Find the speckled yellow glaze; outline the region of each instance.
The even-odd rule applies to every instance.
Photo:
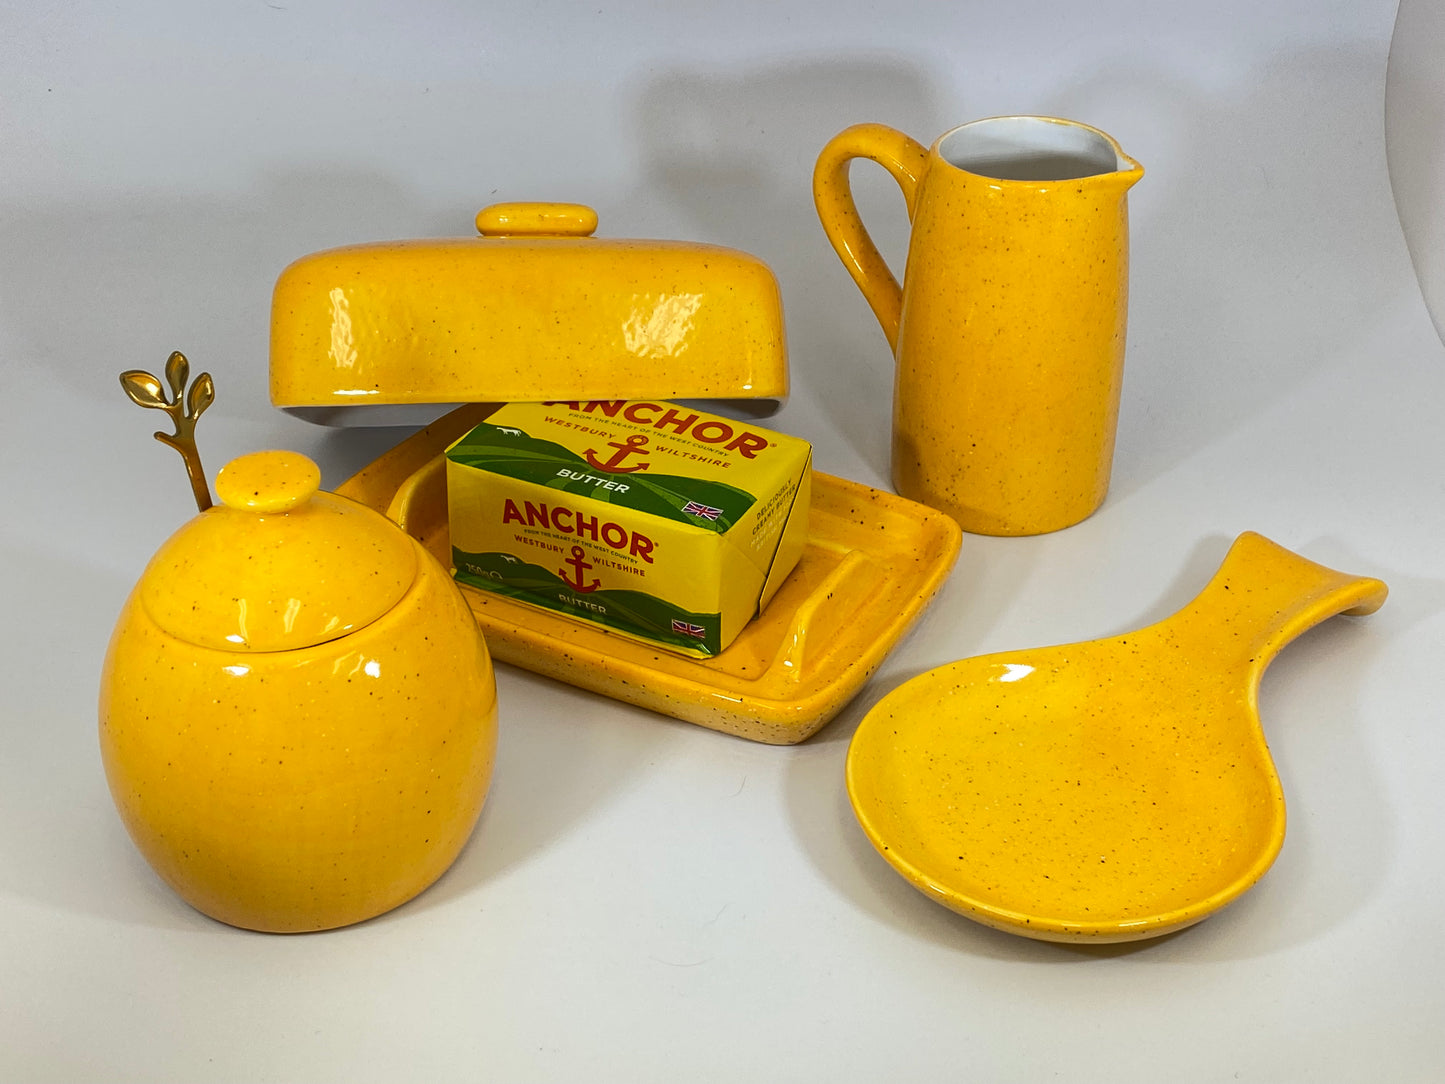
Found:
[[[221,471],[215,485],[223,503],[192,519],[158,552],[124,606],[105,658],[100,694],[100,746],[113,799],[137,847],[163,879],[199,911],[232,925],[278,933],[317,930],[352,924],[397,906],[426,888],[450,866],[471,833],[488,788],[496,743],[496,697],[491,661],[468,607],[445,568],[386,519],[355,502],[316,490],[320,475],[308,459],[269,451],[236,460]]]
[[[1123,369],[1127,300],[1127,191],[1143,170],[1101,131],[1054,118],[1012,117],[975,122],[946,133],[929,149],[883,124],[854,125],[831,140],[818,159],[814,177],[815,202],[830,240],[877,316],[896,356],[892,472],[899,493],[949,513],[969,532],[996,535],[1036,534],[1070,526],[1097,510],[1108,489]],[[902,188],[912,229],[903,286],[899,287],[861,222],[849,188],[848,165],[858,156],[876,161],[891,173]]]
[[[1191,604],[1161,623],[1112,639],[984,656],[941,667],[901,685],[871,709],[854,735],[847,761],[848,792],[863,829],[886,860],[928,897],[988,926],[1043,940],[1108,942],[1144,939],[1189,926],[1236,899],[1264,874],[1280,850],[1285,830],[1284,796],[1259,723],[1256,693],[1266,664],[1294,637],[1335,613],[1372,613],[1386,598],[1383,582],[1324,569],[1252,532],[1238,538],[1216,576]]]
[[[309,410],[399,404],[596,399],[780,398],[788,391],[786,351],[779,284],[765,263],[740,251],[694,242],[595,239],[596,212],[580,205],[512,203],[486,208],[476,216],[480,237],[356,245],[305,256],[284,270],[275,286],[272,309],[270,391],[276,406]]]
[[[798,564],[769,603],[726,650],[711,659],[691,659],[610,633],[605,629],[467,587],[462,589],[497,659],[591,691],[722,732],[773,745],[803,742],[832,719],[856,694],[926,608],[954,565],[962,535],[947,516],[892,494],[814,472],[808,540]],[[476,404],[458,409],[396,447],[337,489],[341,493],[388,513],[441,560],[451,554],[443,449],[497,408]]]

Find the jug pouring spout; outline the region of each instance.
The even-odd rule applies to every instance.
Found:
[[[1113,189],[1120,197],[1136,184],[1144,176],[1144,169],[1140,163],[1120,151],[1115,170],[1111,173],[1093,179]]]

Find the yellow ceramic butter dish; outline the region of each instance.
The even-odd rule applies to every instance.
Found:
[[[220,506],[209,507],[180,528],[154,556],[121,612],[104,662],[99,704],[101,753],[110,788],[122,820],[145,859],[180,896],[203,913],[232,925],[272,932],[319,930],[354,923],[396,907],[425,889],[450,866],[472,831],[488,788],[496,740],[496,697],[491,660],[468,607],[445,567],[384,517],[348,499],[318,491],[319,471],[309,459],[289,452],[262,452],[234,460],[216,478]],[[127,373],[126,390],[139,404],[166,409],[187,430],[210,397],[208,377],[203,395],[183,397],[186,363],[176,354],[168,368],[174,400],[146,373]]]
[[[463,586],[462,590],[496,658],[561,681],[699,725],[764,743],[791,744],[805,740],[832,719],[855,695],[926,608],[954,565],[962,532],[949,517],[892,494],[816,472],[812,476],[807,539],[799,562],[761,612],[719,656],[697,660],[659,650],[592,625]],[[498,408],[494,403],[461,408],[405,441],[338,488],[338,492],[387,513],[438,558],[448,560],[450,547],[444,448]]]
[[[435,404],[584,399],[780,399],[789,390],[782,310],[777,279],[762,260],[735,250],[696,242],[596,239],[597,213],[573,204],[515,203],[489,206],[477,215],[478,237],[363,244],[311,254],[286,267],[276,284],[272,306],[270,388],[273,404],[315,421],[331,424],[395,424],[430,421],[440,413]]]
[[[870,710],[852,739],[847,762],[847,788],[863,829],[883,857],[928,897],[988,926],[1043,940],[1111,942],[1144,939],[1189,926],[1236,899],[1266,872],[1283,844],[1285,801],[1258,719],[1256,690],[1265,667],[1285,644],[1330,615],[1372,613],[1386,598],[1384,583],[1323,568],[1251,532],[1236,540],[1217,575],[1189,606],[1158,624],[1112,639],[984,656],[941,667],[901,685]]]

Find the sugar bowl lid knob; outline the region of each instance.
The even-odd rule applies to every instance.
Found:
[[[231,461],[217,475],[215,485],[217,494],[223,504],[232,509],[262,514],[285,512],[304,504],[318,491],[321,479],[319,468],[309,457],[288,451],[275,450],[252,453]]]

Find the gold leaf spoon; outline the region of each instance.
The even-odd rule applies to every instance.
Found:
[[[168,358],[164,372],[172,394],[168,399],[157,377],[143,370],[127,370],[120,375],[120,383],[127,396],[140,407],[163,410],[171,419],[175,433],[154,432],[153,437],[181,453],[199,512],[204,512],[213,505],[195,439],[195,429],[198,418],[215,400],[214,383],[209,373],[201,373],[187,390],[190,369],[188,359],[179,351],[173,351]]]
[[[1343,574],[1315,564],[1252,532],[1235,541],[1219,571],[1194,601],[1166,620],[1127,635],[1081,643],[982,656],[939,667],[896,688],[867,714],[850,743],[846,780],[854,810],[871,842],[899,873],[932,899],[988,926],[1043,940],[1111,942],[1158,936],[1194,924],[1238,897],[1264,874],[1280,851],[1286,827],[1283,793],[1258,718],[1257,691],[1264,669],[1285,644],[1335,613],[1366,615],[1382,606],[1388,590],[1380,580]]]

